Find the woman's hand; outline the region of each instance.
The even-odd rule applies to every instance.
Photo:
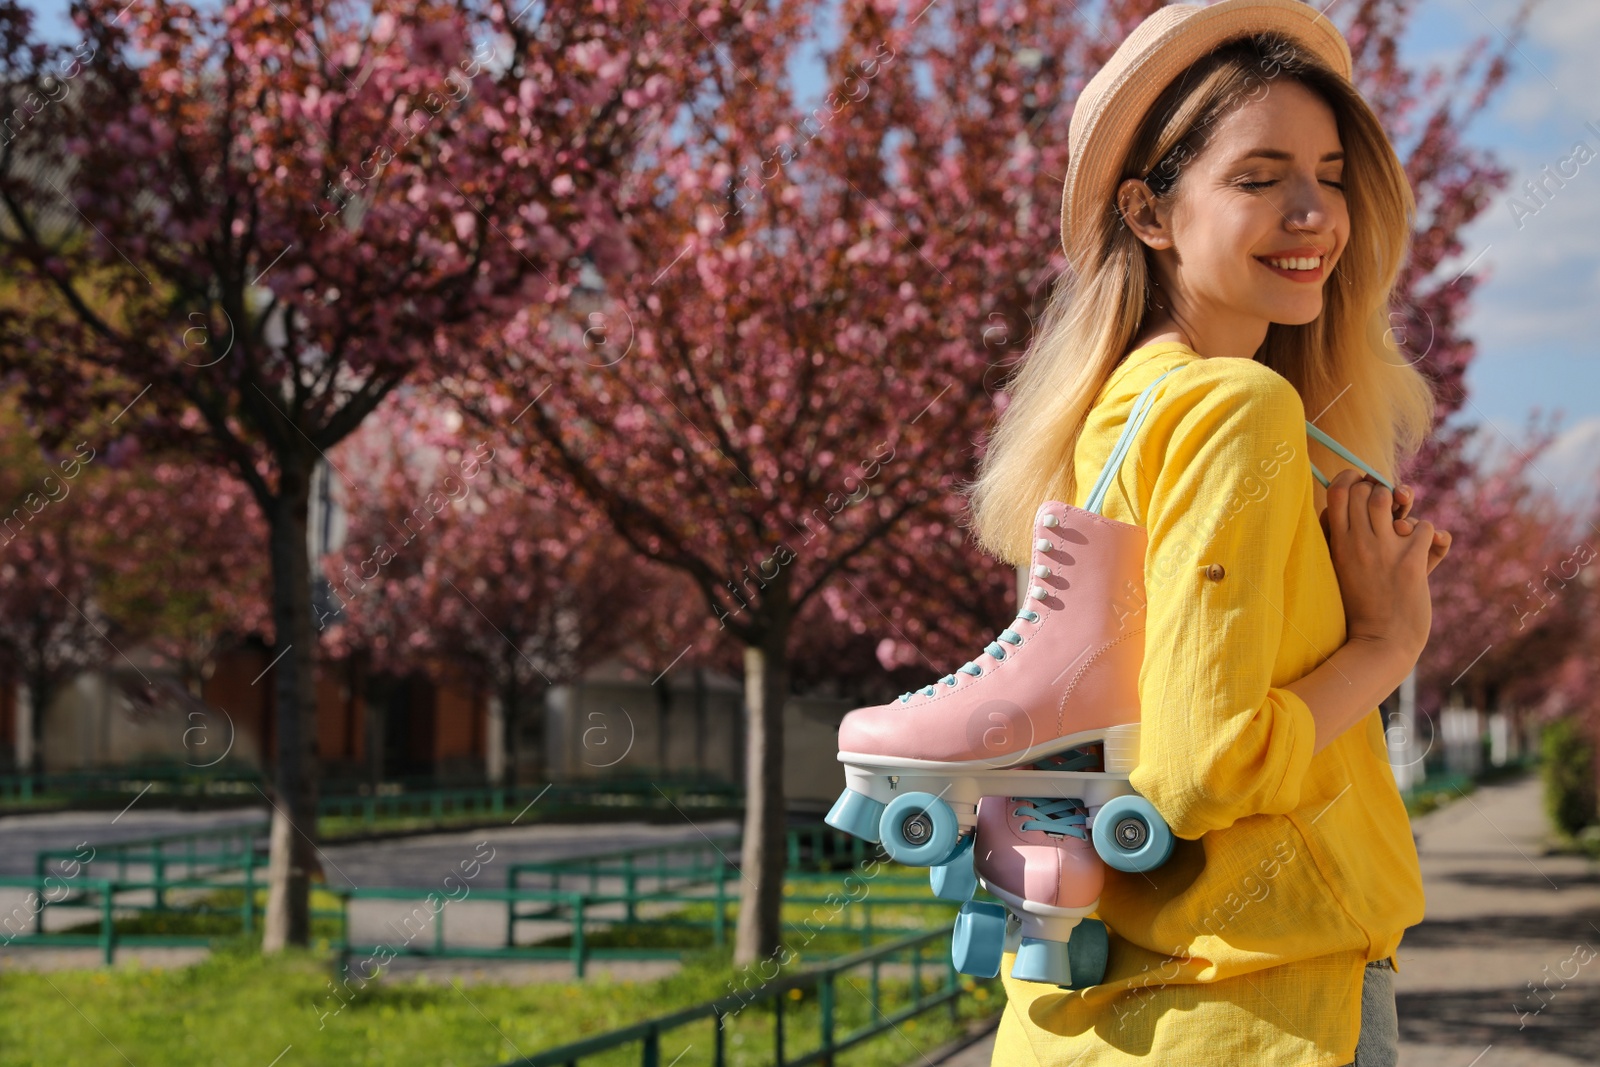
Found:
[[[1408,517],[1414,501],[1414,492],[1406,484],[1398,484],[1394,491],[1394,529],[1397,534],[1408,536],[1415,531],[1417,521]],[[1452,543],[1452,535],[1446,530],[1434,529],[1430,546],[1427,570],[1430,574],[1446,556]],[[1326,539],[1330,539],[1327,511],[1325,507],[1319,518]],[[1370,476],[1361,475],[1362,479],[1370,481]]]
[[[1406,484],[1397,484],[1394,491],[1395,505],[1395,531],[1403,536],[1409,536],[1418,526],[1417,521],[1408,518],[1411,507],[1414,501],[1414,493]],[[1434,529],[1429,551],[1427,571],[1431,574],[1437,565],[1447,555],[1452,542],[1452,535],[1447,531]]]
[[[1408,514],[1413,497],[1408,487],[1398,486],[1396,495],[1358,470],[1346,467],[1327,486],[1327,506],[1321,517],[1345,608],[1348,640],[1374,642],[1410,668],[1426,644],[1431,624],[1431,598],[1426,577],[1448,551],[1451,536],[1425,520],[1412,520]]]

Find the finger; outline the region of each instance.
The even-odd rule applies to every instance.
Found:
[[[1370,523],[1375,534],[1389,534],[1394,533],[1392,518],[1395,506],[1392,492],[1384,485],[1369,483],[1368,509]]]
[[[1351,486],[1359,477],[1359,473],[1351,468],[1345,468],[1336,474],[1330,481],[1326,492],[1329,530],[1334,534],[1343,534],[1349,530],[1349,491]]]
[[[1348,530],[1350,514],[1352,508],[1351,493],[1356,486],[1362,483],[1364,477],[1361,472],[1352,468],[1345,468],[1338,472],[1330,482],[1328,490],[1330,518],[1338,529],[1338,519],[1343,519],[1342,528]]]
[[[1350,531],[1355,534],[1373,535],[1373,521],[1370,504],[1372,493],[1373,483],[1363,480],[1358,480],[1348,489],[1348,519]]]
[[[1447,531],[1435,531],[1430,546],[1428,569],[1430,573],[1434,567],[1448,555],[1453,540],[1451,534]]]
[[[1328,515],[1328,510],[1326,507],[1321,510],[1319,517],[1319,523],[1325,539],[1331,542],[1331,536]]]
[[[1406,552],[1428,555],[1434,550],[1434,527],[1426,520],[1421,520],[1416,522],[1413,533],[1417,536],[1410,538],[1410,542],[1406,547]]]
[[[1408,485],[1397,484],[1394,491],[1395,506],[1394,519],[1404,519],[1409,515],[1411,508],[1414,503],[1414,492]]]

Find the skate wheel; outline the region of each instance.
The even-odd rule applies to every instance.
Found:
[[[1106,925],[1100,920],[1085,918],[1073,928],[1068,945],[1071,980],[1067,988],[1078,989],[1100,984],[1104,979],[1108,958],[1108,937]]]
[[[967,901],[962,907],[957,917],[952,937],[952,961],[958,972],[976,977],[992,978],[998,975],[1005,945],[1007,915],[1005,907],[995,903]]]
[[[1095,817],[1092,835],[1095,850],[1109,866],[1121,871],[1140,872],[1154,869],[1166,861],[1172,851],[1174,840],[1170,829],[1148,800],[1139,795],[1123,795],[1114,798],[1101,807]]]
[[[910,792],[893,799],[883,811],[879,826],[879,838],[892,859],[911,866],[934,866],[950,861],[959,845],[959,827],[956,816],[950,806],[934,795],[922,792]]]
[[[970,900],[976,891],[978,885],[974,865],[973,834],[961,839],[955,856],[946,863],[930,867],[930,885],[935,896],[941,899],[962,902]]]
[[[1016,954],[1010,976],[1018,980],[1068,986],[1073,978],[1068,943],[1044,939],[1023,937]]]
[[[869,842],[877,842],[879,822],[884,808],[883,804],[863,794],[847,788],[840,795],[824,820],[826,824],[851,835]]]

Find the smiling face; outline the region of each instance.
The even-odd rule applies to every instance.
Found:
[[[1118,203],[1129,226],[1152,252],[1156,305],[1142,335],[1175,333],[1204,355],[1253,356],[1271,323],[1298,325],[1314,321],[1323,310],[1324,289],[1348,240],[1350,223],[1343,187],[1344,154],[1333,109],[1313,91],[1290,78],[1279,78],[1264,93],[1232,109],[1217,122],[1205,146],[1178,171],[1176,184],[1166,197],[1156,197],[1144,181],[1130,178],[1118,190]]]

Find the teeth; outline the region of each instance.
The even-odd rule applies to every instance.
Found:
[[[1272,258],[1265,260],[1270,264],[1281,269],[1300,270],[1312,270],[1320,267],[1323,257],[1318,257],[1304,257]]]

